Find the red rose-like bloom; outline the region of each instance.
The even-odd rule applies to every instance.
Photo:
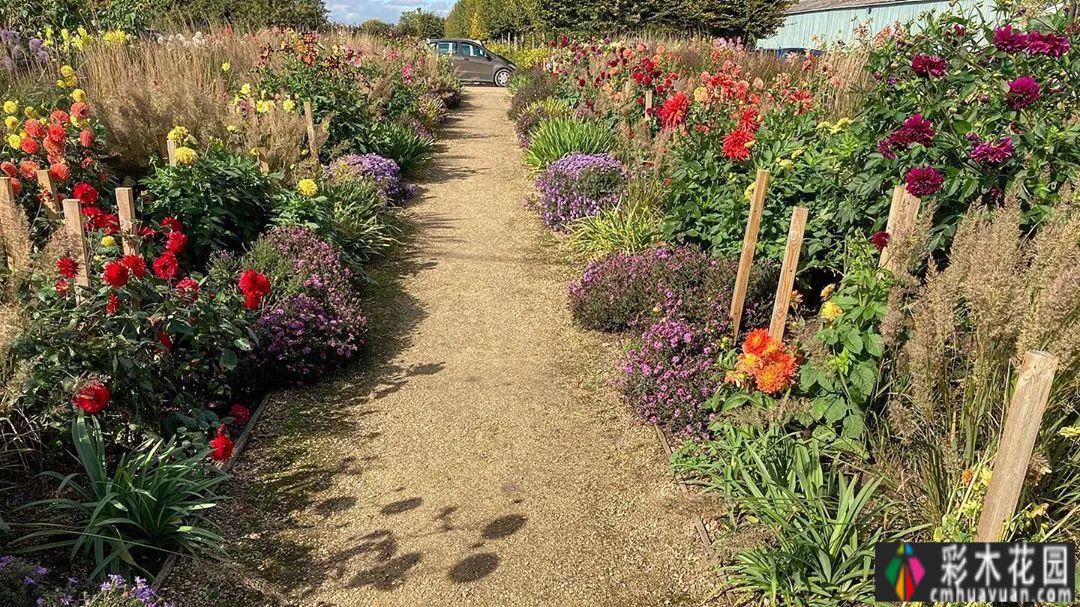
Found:
[[[53,122],[48,126],[47,133],[47,142],[50,142],[54,144],[62,144],[66,138],[67,134],[66,128],[61,123]]]
[[[68,122],[69,117],[67,113],[61,110],[57,109],[50,113],[50,119],[53,123],[57,123],[64,124]]]
[[[180,221],[173,217],[169,216],[162,219],[160,223],[163,228],[168,231],[183,231],[183,226]]]
[[[209,441],[211,449],[210,455],[213,460],[219,462],[225,462],[231,457],[233,450],[233,443],[226,431],[224,425],[218,428],[216,436]]]
[[[247,269],[241,275],[238,280],[238,286],[241,292],[245,294],[255,294],[261,297],[269,293],[271,286],[269,280],[262,274],[253,269]]]
[[[679,92],[664,101],[658,113],[661,125],[666,128],[673,128],[685,123],[690,105],[690,100],[683,92]]]
[[[168,234],[165,246],[167,251],[176,254],[178,254],[182,252],[188,240],[185,234],[179,231],[173,230]]]
[[[0,172],[2,172],[8,177],[13,178],[17,177],[17,169],[15,164],[9,161],[5,161],[0,164]]]
[[[228,415],[233,418],[236,423],[242,426],[247,424],[251,416],[249,409],[245,406],[239,403],[233,403],[229,410]]]
[[[88,148],[94,146],[95,142],[95,136],[93,131],[87,130],[82,130],[79,135],[79,141],[81,146]]]
[[[60,275],[70,279],[75,277],[78,271],[78,264],[74,259],[69,256],[65,256],[57,259],[57,268]]]
[[[56,283],[56,287],[57,294],[62,296],[70,293],[71,284],[68,279],[59,278]]]
[[[36,171],[41,167],[36,162],[29,160],[24,160],[19,163],[19,171],[23,178],[28,179],[32,179],[36,177]]]
[[[135,255],[129,254],[122,257],[120,261],[136,278],[141,278],[145,275],[146,269],[146,264],[144,259],[139,255]]]
[[[110,401],[110,393],[107,387],[99,381],[95,380],[84,385],[75,395],[73,399],[73,404],[77,407],[90,414],[95,414],[101,411],[107,407]]]
[[[119,232],[119,219],[118,214],[99,212],[90,222],[93,229],[103,230],[107,235],[113,235]]]
[[[737,129],[726,136],[723,141],[722,148],[724,154],[728,159],[741,161],[750,158],[750,151],[749,144],[753,144],[754,138],[750,132],[741,129]]]
[[[176,276],[179,270],[177,258],[172,252],[165,252],[156,259],[153,264],[153,269],[156,276],[161,279],[166,280],[170,280]]]
[[[36,139],[42,139],[48,135],[48,130],[39,120],[33,119],[29,119],[24,122],[23,128],[29,136],[33,137]]]
[[[922,167],[914,167],[907,172],[905,179],[907,191],[912,195],[918,197],[922,197],[931,195],[937,192],[941,189],[943,182],[943,176],[935,169],[928,166]]]
[[[90,114],[90,108],[88,104],[81,102],[74,102],[71,107],[71,118],[73,122],[76,120],[84,120],[88,118]]]
[[[1022,76],[1008,83],[1009,90],[1006,97],[1006,101],[1010,108],[1017,110],[1030,106],[1040,97],[1040,86],[1036,80],[1030,76]]]
[[[120,305],[120,301],[118,297],[115,293],[110,293],[108,299],[105,310],[107,314],[115,314],[119,309]]]
[[[868,240],[880,253],[888,244],[891,237],[889,233],[885,231],[879,231],[872,234]]]
[[[189,277],[185,277],[178,282],[176,286],[177,293],[182,299],[189,300],[193,300],[197,298],[200,290],[200,284],[195,280]]]
[[[80,182],[74,186],[73,191],[74,197],[87,204],[95,204],[99,197],[99,192],[91,185],[84,182]]]
[[[948,60],[937,56],[921,54],[913,55],[911,67],[917,75],[928,78],[939,78],[945,76],[948,66]]]
[[[103,273],[103,280],[109,285],[114,288],[122,287],[127,284],[129,275],[128,269],[123,263],[116,261],[106,263]]]
[[[40,143],[36,140],[29,136],[23,138],[20,145],[20,148],[24,153],[32,155],[36,154],[40,151],[41,147]]]

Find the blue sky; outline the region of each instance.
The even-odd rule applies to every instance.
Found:
[[[391,23],[395,23],[402,12],[420,7],[427,11],[431,11],[443,16],[447,14],[455,0],[422,0],[418,2],[409,2],[405,0],[325,0],[332,21],[351,24],[358,24],[368,19],[375,18]]]

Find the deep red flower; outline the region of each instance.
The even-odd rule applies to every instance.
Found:
[[[117,214],[113,213],[105,213],[100,211],[92,218],[90,224],[93,229],[102,230],[109,235],[113,235],[119,232],[119,218]]]
[[[190,301],[197,298],[201,287],[197,281],[189,277],[185,277],[178,282],[176,286],[177,293],[182,299]]]
[[[944,180],[942,175],[932,167],[924,166],[922,167],[914,167],[909,170],[905,177],[906,189],[912,196],[921,197],[928,196],[934,194],[940,190]]]
[[[14,178],[18,176],[16,165],[9,161],[3,161],[0,165],[0,172],[3,172],[7,177]]]
[[[118,297],[115,293],[110,293],[108,299],[105,310],[107,314],[115,314],[119,309],[120,305],[120,301]]]
[[[65,256],[57,259],[57,268],[60,275],[69,279],[76,277],[78,270],[78,262],[69,256]]]
[[[208,442],[211,448],[210,455],[213,460],[219,462],[225,462],[231,457],[233,450],[233,443],[226,430],[224,424],[218,428],[216,436]]]
[[[1027,41],[1026,50],[1029,54],[1036,55],[1045,55],[1056,58],[1060,57],[1069,51],[1071,45],[1068,37],[1051,32],[1043,33],[1037,30],[1030,32],[1027,36]]]
[[[999,49],[1006,52],[1014,52],[1022,50],[1027,47],[1028,36],[1019,30],[1014,30],[1011,25],[1005,25],[996,29],[993,36],[993,43]]]
[[[183,226],[180,221],[173,217],[169,216],[162,219],[160,223],[163,228],[168,231],[183,231]]]
[[[86,204],[95,204],[99,198],[99,191],[91,185],[85,182],[80,182],[73,187],[73,196]]]
[[[742,129],[736,129],[725,137],[722,144],[722,149],[725,155],[728,159],[741,161],[750,158],[750,145],[754,140],[753,135],[749,132]]]
[[[690,105],[690,100],[683,92],[679,92],[664,101],[658,113],[659,118],[661,125],[665,128],[674,128],[685,123]]]
[[[162,331],[157,333],[157,339],[162,348],[166,352],[171,352],[174,346],[172,339],[168,333]]]
[[[250,410],[245,406],[239,403],[233,403],[229,410],[228,415],[234,419],[235,423],[242,426],[246,425],[250,419],[251,415]]]
[[[71,284],[69,280],[63,278],[59,278],[56,283],[56,287],[57,294],[62,295],[68,295],[71,291]]]
[[[167,236],[165,247],[167,251],[176,254],[180,254],[186,245],[188,239],[184,233],[173,229]]]
[[[243,294],[254,294],[260,297],[264,296],[269,293],[271,286],[269,281],[266,276],[253,269],[247,269],[241,275],[238,280],[238,287]]]
[[[1030,106],[1040,97],[1040,86],[1036,80],[1030,76],[1022,76],[1008,83],[1009,90],[1006,96],[1006,101],[1010,108],[1017,110]]]
[[[73,399],[73,404],[77,407],[90,414],[95,414],[101,411],[107,407],[110,401],[110,392],[106,386],[99,381],[94,380],[85,384],[75,395]]]
[[[170,280],[177,275],[179,268],[176,256],[170,252],[165,252],[155,259],[153,263],[153,269],[156,276],[161,279],[166,280]]]
[[[146,271],[146,264],[144,259],[139,255],[129,254],[123,256],[120,261],[136,278],[143,278]]]
[[[118,288],[127,284],[129,276],[129,270],[124,264],[118,261],[113,261],[105,264],[102,278],[108,285],[114,288]]]
[[[48,127],[47,132],[47,141],[56,144],[61,144],[65,141],[67,134],[66,128],[62,124],[55,122],[51,122]]]
[[[888,244],[891,237],[889,233],[885,231],[878,231],[869,237],[869,241],[880,253]]]
[[[944,58],[932,55],[917,54],[913,56],[911,66],[913,70],[917,75],[928,78],[939,78],[945,76],[948,66],[948,61]]]

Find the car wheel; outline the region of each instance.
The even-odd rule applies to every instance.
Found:
[[[505,69],[501,69],[495,73],[494,78],[494,84],[500,87],[506,87],[510,80],[511,72]]]

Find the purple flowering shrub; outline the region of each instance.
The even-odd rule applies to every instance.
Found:
[[[583,217],[596,215],[601,211],[616,205],[625,193],[627,181],[624,166],[610,154],[588,154],[575,152],[562,157],[549,165],[537,180],[536,185],[539,192],[538,207],[546,224],[554,230],[565,230],[572,221]]]
[[[331,163],[327,168],[331,177],[335,179],[347,179],[370,178],[374,180],[382,197],[387,204],[398,205],[403,203],[414,195],[414,190],[402,177],[400,168],[395,161],[373,153],[342,156]]]
[[[268,377],[277,377],[283,382],[303,382],[315,379],[358,353],[363,342],[367,321],[362,309],[356,278],[343,258],[341,250],[319,238],[314,232],[302,227],[281,227],[268,231],[253,246],[243,263],[266,274],[273,286],[254,328],[260,344],[254,355],[254,364]]]
[[[642,335],[627,352],[621,366],[620,390],[639,418],[659,424],[675,435],[687,437],[703,436],[709,420],[702,406],[720,384],[717,360],[731,334],[730,305],[737,265],[733,259],[711,257],[696,247],[660,248],[634,253],[614,253],[588,265],[582,278],[568,285],[571,310],[576,321],[589,328],[604,330],[643,329]],[[775,264],[766,261],[756,267],[749,282],[742,326],[748,330],[768,322],[770,295],[776,280]]]
[[[1038,221],[1058,197],[1060,189],[1080,172],[1080,122],[1075,120],[1075,109],[1080,103],[1080,91],[1074,69],[1080,58],[1080,31],[1061,10],[1030,19],[1018,5],[999,5],[994,16],[940,12],[924,17],[917,31],[896,32],[871,51],[866,66],[877,82],[864,105],[860,135],[874,141],[873,153],[852,163],[855,194],[874,200],[864,214],[883,223],[892,186],[903,183],[912,194],[937,203],[931,242],[936,249],[947,245],[959,219],[969,207],[999,203],[1007,190],[1017,190],[1030,223]]]

